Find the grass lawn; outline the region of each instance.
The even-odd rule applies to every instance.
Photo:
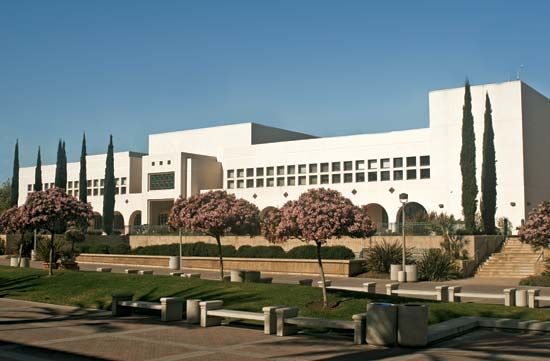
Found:
[[[44,271],[33,269],[22,269],[0,266],[0,297],[91,308],[110,309],[111,293],[122,291],[133,291],[136,299],[154,301],[165,296],[177,296],[207,300],[221,299],[228,308],[251,311],[260,311],[263,306],[279,304],[298,307],[301,315],[340,319],[350,319],[353,314],[365,312],[367,302],[390,302],[394,303],[417,302],[420,300],[344,291],[329,290],[329,300],[333,307],[325,310],[320,307],[321,289],[298,285],[235,283],[165,276],[145,276],[110,273],[58,271],[52,277],[48,277]],[[550,310],[507,307],[496,305],[465,303],[444,303],[432,301],[421,301],[430,305],[430,324],[462,316],[477,316],[511,318],[530,320],[550,320]]]

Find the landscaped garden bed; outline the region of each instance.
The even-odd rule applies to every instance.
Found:
[[[280,304],[298,307],[301,315],[337,319],[350,319],[353,314],[365,312],[367,302],[390,302],[397,303],[412,302],[419,303],[418,299],[411,299],[346,291],[329,290],[329,308],[323,309],[319,301],[322,289],[303,286],[278,284],[229,283],[197,279],[185,279],[166,276],[142,276],[88,272],[69,272],[58,271],[50,278],[44,271],[29,269],[17,269],[0,266],[0,297],[4,297],[73,306],[106,309],[110,308],[111,294],[120,291],[132,291],[137,299],[155,301],[164,296],[179,296],[184,298],[213,299],[221,299],[227,307],[232,309],[259,312],[263,306]],[[421,301],[430,305],[429,322],[434,323],[462,316],[477,316],[550,321],[550,311],[543,309],[532,309],[468,303],[448,303]]]

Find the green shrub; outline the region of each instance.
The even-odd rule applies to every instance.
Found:
[[[112,254],[130,254],[131,252],[130,246],[128,244],[122,243],[117,243],[119,244],[115,244],[109,247],[109,253]]]
[[[402,264],[402,245],[397,240],[393,243],[389,243],[384,240],[381,242],[367,249],[365,253],[367,268],[368,272],[385,273],[389,273],[391,264]],[[406,260],[408,264],[413,262],[411,250],[406,248]]]
[[[0,255],[4,255],[6,252],[5,241],[2,239],[0,239]]]
[[[50,258],[50,250],[49,246],[51,240],[45,237],[37,241],[37,245],[36,254],[37,260],[47,262],[49,262]],[[53,262],[56,263],[62,256],[65,249],[66,244],[63,238],[59,237],[54,237],[54,245]]]
[[[456,279],[459,275],[459,271],[454,259],[450,254],[445,252],[440,249],[428,249],[423,255],[417,263],[417,268],[419,279],[429,281],[439,281],[452,279]]]
[[[283,248],[279,246],[254,246],[245,245],[238,248],[236,257],[249,258],[285,258],[286,254]]]
[[[322,246],[321,249],[321,257],[324,259],[353,259],[355,255],[352,250],[344,246]],[[286,257],[290,259],[317,259],[317,245],[303,245],[301,246],[295,247],[288,251]]]

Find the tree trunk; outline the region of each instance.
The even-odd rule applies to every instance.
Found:
[[[322,263],[321,252],[321,244],[317,242],[317,256],[319,267],[322,284],[323,303],[323,307],[326,308],[328,307],[328,300],[326,287],[326,283],[324,271]]]
[[[221,242],[220,237],[221,236],[217,236],[215,237],[217,242],[219,255],[220,269],[220,280],[222,280],[223,282],[224,272],[223,259]]]
[[[54,240],[54,232],[51,232],[51,236],[49,257],[49,267],[48,276],[52,276],[53,274],[53,264]]]
[[[18,257],[18,269],[21,265],[21,263],[22,251],[24,238],[24,234],[22,234],[21,239],[19,250]]]

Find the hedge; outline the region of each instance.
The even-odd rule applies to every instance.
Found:
[[[245,245],[238,248],[237,250],[234,246],[222,245],[222,253],[224,257],[257,258],[280,258],[303,259],[317,259],[316,246],[312,245],[299,246],[285,252],[283,248],[279,246],[253,246]],[[88,246],[81,245],[78,250],[82,253],[121,254],[146,255],[173,256],[179,255],[179,243],[158,245],[141,247],[131,250],[128,245],[124,244],[110,245],[106,244],[86,245]],[[218,257],[218,245],[201,242],[182,244],[182,256],[207,257]],[[343,246],[323,246],[321,254],[323,259],[354,259],[354,254],[352,250]]]

